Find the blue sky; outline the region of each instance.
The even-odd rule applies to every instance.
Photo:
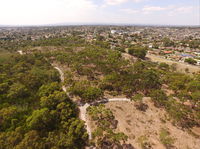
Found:
[[[0,25],[43,25],[48,24],[69,23],[83,23],[120,24],[143,24],[166,25],[200,25],[200,0],[0,0]]]

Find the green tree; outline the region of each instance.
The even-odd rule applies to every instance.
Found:
[[[193,40],[189,42],[189,47],[192,48],[196,48],[194,49],[199,48],[200,42],[200,40]]]
[[[84,92],[82,96],[84,100],[85,99],[87,101],[92,101],[100,99],[100,96],[101,98],[103,94],[101,89],[100,88],[92,87],[91,86],[87,88]]]
[[[165,106],[168,99],[167,95],[161,90],[153,90],[150,94],[150,95],[152,99],[155,103],[156,106],[160,107],[161,106]]]
[[[15,83],[11,85],[9,91],[8,92],[8,96],[7,94],[8,98],[12,99],[23,98],[27,97],[29,94],[28,95],[28,91],[26,87],[26,86],[20,83]]]
[[[48,108],[44,108],[42,109],[41,109],[33,111],[32,115],[28,117],[26,121],[27,125],[28,128],[36,130],[44,130],[42,131],[48,130],[52,130],[55,126],[55,122],[53,118],[55,118],[50,114],[50,110],[49,112]]]
[[[141,76],[142,82],[141,80],[141,85],[142,89],[146,92],[144,93],[148,93],[150,90],[154,89],[156,89],[160,88],[161,85],[159,76],[158,75],[155,71],[151,70],[146,70],[146,72],[145,70]]]
[[[145,48],[139,47],[132,47],[134,48],[130,48],[128,51],[129,54],[137,57],[143,59],[145,58],[147,51]]]
[[[24,133],[22,129],[22,128],[19,127],[14,130],[16,131],[1,132],[0,135],[0,149],[11,149],[16,147],[16,145],[20,143],[20,142],[23,138],[23,133]]]
[[[175,45],[175,43],[168,38],[164,38],[163,41],[163,46],[166,47],[170,47]]]
[[[38,93],[40,97],[46,96],[50,96],[48,95],[53,94],[54,91],[61,91],[61,87],[59,83],[58,82],[55,82],[47,84],[41,86],[39,89],[39,93]]]
[[[47,136],[46,141],[49,146],[48,148],[56,148],[60,149],[64,148],[69,149],[73,148],[74,149],[81,149],[85,148],[86,142],[87,144],[88,135],[85,129],[85,127],[84,122],[77,119],[72,119],[66,122],[63,122],[63,129],[66,131],[60,132],[56,131],[48,133],[48,138]]]
[[[18,110],[16,106],[8,106],[10,107],[5,107],[1,109],[0,110],[0,130],[5,130],[10,127],[12,128],[14,124],[14,123],[11,122],[14,120],[16,120],[18,112]]]
[[[160,63],[159,66],[160,69],[168,71],[169,69],[169,65],[165,63]]]
[[[189,59],[185,59],[185,63],[186,62],[190,64],[194,65],[198,62],[197,61],[191,58],[187,58]]]
[[[43,143],[42,142],[42,138],[40,138],[40,136],[38,132],[34,130],[30,130],[32,131],[27,132],[24,137],[22,141],[16,146],[16,149],[23,149],[27,148],[34,149],[40,149],[45,148],[45,144]]]

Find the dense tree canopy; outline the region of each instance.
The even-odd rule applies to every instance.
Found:
[[[59,80],[59,75],[57,71],[43,58],[41,56],[29,54],[30,55],[18,56],[11,56],[9,60],[4,59],[4,57],[0,57],[1,62],[0,67],[0,118],[0,149],[12,149],[10,148],[20,149],[29,148],[34,149],[55,148],[62,149],[66,148],[71,149],[71,148],[78,149],[83,148],[87,142],[88,136],[84,127],[84,123],[78,119],[78,111],[76,106],[65,93],[61,91],[61,86]]]

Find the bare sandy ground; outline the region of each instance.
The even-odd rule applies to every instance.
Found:
[[[23,55],[23,51],[22,50],[18,50],[20,51],[16,51],[21,55]]]
[[[195,73],[200,72],[200,66],[196,66],[190,65],[186,63],[177,62],[165,59],[155,55],[146,54],[148,55],[146,57],[150,59],[151,61],[160,63],[162,62],[166,63],[170,65],[175,64],[177,65],[177,71],[184,73],[185,73],[185,69],[188,68],[190,74],[191,73]]]
[[[79,106],[80,113],[79,118],[84,121],[85,121],[86,129],[88,133],[90,141],[92,138],[92,132],[89,121],[87,116],[89,116],[85,113],[87,112],[87,108],[91,105],[88,104],[86,104],[82,106]]]
[[[144,103],[146,103],[149,107],[146,112],[143,112],[136,109],[134,105],[134,102],[126,102],[122,101],[114,102],[110,102],[106,104],[106,107],[111,109],[113,112],[115,116],[116,120],[118,120],[118,126],[117,130],[121,132],[123,132],[128,135],[129,138],[127,143],[131,143],[134,147],[138,149],[142,149],[141,147],[141,143],[138,141],[141,136],[146,136],[153,149],[165,149],[164,145],[160,142],[159,137],[160,131],[162,128],[166,129],[170,132],[170,136],[176,139],[175,140],[174,146],[178,149],[200,149],[200,139],[198,139],[193,136],[186,131],[180,129],[174,126],[168,121],[164,121],[166,118],[167,113],[163,110],[165,109],[160,109],[155,107],[149,98],[144,98]]]

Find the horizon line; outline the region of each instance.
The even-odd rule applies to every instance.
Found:
[[[0,24],[0,27],[56,27],[63,26],[61,27],[68,26],[153,26],[151,27],[155,26],[159,27],[159,26],[163,27],[167,26],[165,27],[200,27],[200,25],[189,25],[185,24],[183,25],[169,24],[150,24],[134,23],[55,23],[51,24],[41,24],[35,25],[37,24],[33,25],[19,24],[11,25],[7,24],[3,25],[5,24]]]

